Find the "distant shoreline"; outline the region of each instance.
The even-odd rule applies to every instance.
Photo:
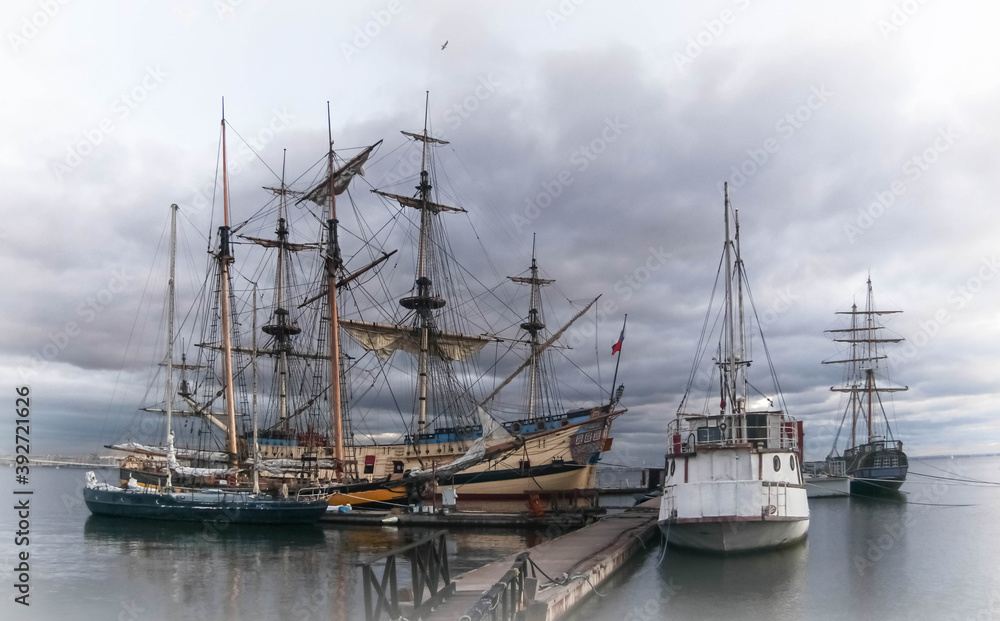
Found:
[[[44,467],[91,468],[110,468],[117,467],[118,463],[108,463],[104,461],[79,461],[94,458],[81,456],[54,456],[43,459],[30,461],[30,465],[37,468]],[[1000,456],[1000,453],[986,453],[982,454],[926,455],[910,455],[909,459],[942,459],[988,457]],[[639,471],[644,470],[644,466],[625,467],[618,464],[597,464],[609,468],[621,468]],[[14,465],[15,456],[0,456],[0,466],[5,465],[10,466]],[[105,461],[112,458],[104,457]]]

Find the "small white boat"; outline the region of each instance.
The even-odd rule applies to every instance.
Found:
[[[808,498],[817,498],[838,497],[845,498],[850,495],[851,477],[847,476],[844,465],[842,460],[833,459],[825,461],[806,462],[804,466],[804,483],[806,487]]]
[[[808,476],[804,478],[808,498],[841,497],[845,498],[850,495],[851,479],[845,476],[816,475],[818,476]]]

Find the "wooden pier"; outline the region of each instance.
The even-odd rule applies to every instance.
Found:
[[[460,511],[445,513],[440,511],[433,513],[394,513],[386,511],[355,511],[348,513],[329,511],[321,519],[321,523],[332,523],[350,525],[443,528],[468,527],[533,528],[547,528],[551,526],[576,528],[596,520],[605,510],[580,509],[534,515],[527,513],[507,513]]]
[[[380,611],[394,619],[391,609],[396,608],[407,618],[428,621],[447,621],[491,619],[518,621],[559,621],[639,552],[654,544],[657,529],[658,503],[657,499],[614,515],[606,516],[596,523],[571,531],[525,551],[465,573],[453,580],[447,576],[447,561],[431,548],[422,557],[438,559],[432,562],[420,561],[421,566],[432,568],[414,592],[416,601],[412,604],[401,603],[386,588],[395,578],[377,579],[371,569],[366,569],[366,578],[381,595],[378,601],[370,600],[371,620],[382,618]]]

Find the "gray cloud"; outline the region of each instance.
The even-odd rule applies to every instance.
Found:
[[[840,408],[827,389],[839,380],[839,370],[818,364],[837,352],[824,335],[870,273],[885,301],[905,311],[892,328],[909,341],[898,349],[896,377],[912,389],[897,398],[898,433],[915,453],[994,451],[1000,432],[990,421],[999,279],[981,269],[995,253],[990,180],[997,175],[997,81],[980,72],[975,81],[960,81],[963,66],[977,62],[964,42],[939,43],[935,26],[941,10],[926,5],[899,36],[882,37],[878,9],[861,5],[801,8],[778,21],[775,3],[723,3],[682,10],[643,4],[626,16],[589,3],[552,26],[543,6],[404,9],[350,59],[341,50],[382,6],[312,14],[243,5],[223,19],[209,11],[188,18],[154,7],[121,18],[108,9],[67,10],[42,33],[0,61],[14,72],[12,111],[2,123],[14,146],[0,150],[6,210],[0,254],[10,303],[2,311],[4,373],[12,377],[50,344],[59,350],[30,380],[50,423],[40,432],[51,452],[75,452],[78,437],[98,447],[97,426],[125,427],[142,391],[109,402],[128,341],[128,363],[139,369],[154,359],[158,310],[136,320],[140,296],[162,295],[161,268],[149,265],[172,201],[207,235],[210,213],[199,206],[216,173],[219,94],[227,94],[227,115],[244,137],[258,136],[281,108],[295,117],[260,150],[270,167],[279,168],[284,147],[294,175],[312,165],[326,144],[324,101],[332,100],[336,144],[357,145],[387,138],[368,179],[376,183],[390,166],[400,129],[420,129],[425,89],[431,91],[431,127],[453,143],[439,154],[451,181],[439,185],[471,212],[452,221],[454,251],[482,281],[522,271],[530,255],[531,233],[538,234],[539,260],[563,297],[578,301],[599,294],[615,309],[601,314],[597,333],[566,354],[596,378],[595,348],[605,391],[614,367],[608,352],[626,311],[630,322],[621,372],[631,413],[616,422],[614,459],[660,462],[663,433],[683,391],[722,245],[720,182],[730,180],[733,204],[740,209],[744,259],[789,410],[807,420],[807,433],[831,441]],[[258,188],[275,180],[261,163],[248,158],[233,180],[233,212],[243,219],[265,200]],[[50,167],[105,116],[116,126],[75,169],[57,181]],[[681,70],[675,58],[724,7],[737,18]],[[114,103],[159,62],[170,75],[123,119]],[[87,304],[111,285],[117,269],[135,277],[97,309]],[[205,242],[192,233],[189,274],[203,266]],[[938,51],[933,67],[914,58],[925,44]],[[465,228],[471,222],[488,254]],[[62,339],[72,321],[80,333]],[[564,361],[562,375],[580,375]],[[371,199],[354,189],[359,205]]]

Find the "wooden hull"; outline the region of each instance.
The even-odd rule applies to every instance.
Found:
[[[596,480],[596,465],[579,466],[575,463],[562,467],[533,468],[529,477],[518,469],[506,470],[493,470],[469,473],[452,481],[442,481],[439,486],[454,486],[460,499],[502,500],[524,499],[529,492],[538,491],[583,490],[594,489]]]
[[[523,499],[532,491],[553,491],[595,488],[596,466],[602,452],[609,450],[611,445],[610,432],[611,422],[619,414],[596,408],[584,416],[551,425],[543,431],[526,434],[524,446],[494,459],[487,460],[439,482],[439,486],[455,486],[460,498],[493,499]],[[425,470],[450,463],[465,454],[474,441],[469,439],[450,442],[429,442],[416,446],[404,444],[359,447],[355,448],[361,476],[377,481],[416,468]]]
[[[370,484],[355,486],[349,486],[345,489],[337,489],[328,497],[328,506],[341,506],[350,505],[354,508],[381,510],[391,509],[395,507],[403,507],[409,505],[408,490],[403,486],[386,488],[381,485],[374,487]]]
[[[525,425],[525,444],[520,448],[473,466],[439,482],[439,486],[454,486],[460,498],[489,500],[524,499],[532,491],[552,492],[595,488],[596,464],[602,453],[611,447],[610,428],[612,421],[622,412],[609,412],[605,407],[573,412],[567,416],[514,422],[509,425]],[[474,441],[473,434],[465,433],[460,436],[453,434],[429,434],[420,445],[402,444],[355,447],[355,454],[363,481],[332,489],[329,499],[329,506],[350,505],[354,508],[381,509],[409,506],[425,491],[408,489],[402,474],[412,469],[425,470],[451,463],[464,455]],[[119,474],[123,485],[132,477],[141,487],[160,489],[166,485],[166,474],[135,468],[122,467]],[[321,470],[321,481],[333,479],[335,472]]]

